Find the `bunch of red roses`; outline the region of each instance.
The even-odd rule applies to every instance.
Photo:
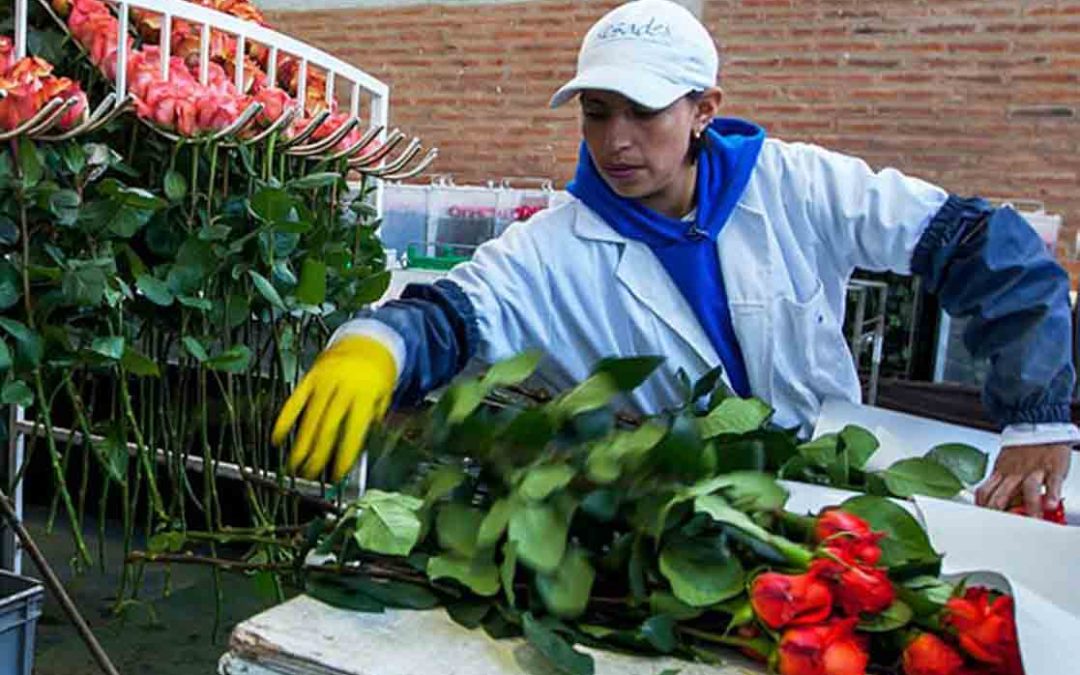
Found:
[[[762,573],[750,585],[750,603],[759,622],[777,636],[776,666],[781,675],[862,675],[871,661],[870,634],[859,629],[860,623],[887,610],[896,602],[897,590],[886,570],[876,566],[882,557],[880,533],[873,532],[865,520],[836,508],[820,514],[815,526],[816,554],[803,574]],[[905,675],[1022,675],[1011,596],[993,594],[985,588],[969,588],[960,596],[949,599],[941,613],[937,631],[928,625],[909,632],[909,640],[902,653],[901,662]]]

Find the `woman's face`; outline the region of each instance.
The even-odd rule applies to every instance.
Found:
[[[594,164],[609,186],[620,196],[640,200],[647,203],[663,198],[666,193],[684,191],[686,178],[693,175],[687,155],[692,134],[704,127],[699,102],[684,96],[663,110],[649,110],[616,93],[589,89],[581,94],[582,132]]]

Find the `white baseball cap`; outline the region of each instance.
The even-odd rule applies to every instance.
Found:
[[[551,107],[558,107],[583,90],[594,89],[616,92],[649,109],[663,109],[691,91],[707,89],[716,85],[719,63],[717,48],[707,30],[689,10],[669,0],[634,0],[612,10],[590,28],[579,51],[576,76],[557,91],[551,100]]]

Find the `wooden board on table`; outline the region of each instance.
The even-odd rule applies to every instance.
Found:
[[[221,675],[423,675],[437,672],[441,675],[558,675],[537,652],[522,639],[494,640],[480,629],[469,630],[453,622],[443,609],[424,611],[388,610],[383,614],[361,613],[335,608],[302,595],[239,624],[232,633],[229,652],[218,667]],[[710,666],[667,658],[645,658],[578,647],[595,658],[597,675],[658,675],[668,669],[677,670],[680,675],[758,675],[767,671],[734,653],[725,665]]]

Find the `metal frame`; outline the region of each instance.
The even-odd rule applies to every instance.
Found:
[[[851,328],[850,345],[857,370],[867,343],[871,346],[871,355],[870,374],[866,399],[867,405],[874,405],[876,401],[883,353],[885,326],[887,319],[886,307],[888,298],[888,284],[884,282],[858,279],[850,279],[847,292],[855,296],[856,306],[854,318]],[[872,318],[866,319],[867,300],[869,296],[875,292],[878,296],[878,312]],[[868,327],[872,332],[867,332]]]
[[[316,115],[302,132],[278,144],[284,152],[317,160],[349,159],[351,168],[361,173],[386,180],[399,180],[418,175],[427,169],[439,153],[432,147],[413,168],[406,168],[420,153],[420,139],[412,139],[405,153],[387,162],[387,156],[406,135],[398,130],[387,132],[389,112],[389,86],[361,70],[306,43],[260,25],[182,0],[103,0],[115,12],[120,26],[114,91],[105,97],[79,124],[68,130],[55,129],[57,122],[75,101],[56,98],[46,104],[38,114],[15,129],[0,133],[0,141],[25,136],[45,142],[66,140],[97,129],[131,109],[134,98],[127,89],[127,65],[130,54],[127,29],[132,7],[162,16],[160,55],[162,76],[168,78],[173,20],[183,20],[201,26],[199,80],[205,84],[209,74],[209,46],[213,29],[230,34],[238,40],[233,60],[237,86],[242,90],[247,42],[253,41],[269,48],[267,77],[275,83],[281,53],[298,59],[300,71],[296,95],[297,107],[286,111],[267,129],[247,138],[240,135],[261,110],[261,105],[253,104],[227,129],[206,138],[185,139],[148,124],[159,133],[178,141],[247,144],[262,142],[291,123],[305,102],[308,66],[320,67],[326,74],[326,99],[335,100],[336,85],[341,79],[349,83],[349,120],[326,139],[303,145],[329,117],[329,112]],[[25,418],[25,409],[12,405],[9,423],[9,439],[5,461],[9,482],[24,462],[26,436],[43,436],[46,430]],[[14,51],[17,59],[27,55],[28,0],[14,0]],[[19,574],[21,568],[21,551],[13,532],[5,529],[0,536],[0,565]],[[215,465],[217,475],[239,479],[253,475],[274,480],[274,474],[263,469],[222,462]],[[362,139],[343,151],[333,151],[333,146],[359,123],[363,100],[368,102],[367,130]],[[293,485],[304,495],[322,495],[323,484],[297,479]],[[353,483],[361,493],[365,486],[367,459],[365,455],[355,471]],[[22,517],[22,482],[10,487],[16,513]],[[82,442],[82,433],[56,427],[51,430],[58,438]],[[382,180],[377,182],[373,205],[379,215],[382,211]],[[188,456],[187,469],[204,470],[201,457]],[[364,155],[364,150],[376,140],[391,147]],[[47,0],[38,0],[65,31],[66,23],[55,15]],[[156,450],[158,461],[167,461],[170,455],[161,449]],[[136,452],[136,447],[129,443],[129,452]],[[396,140],[387,144],[388,135]]]

